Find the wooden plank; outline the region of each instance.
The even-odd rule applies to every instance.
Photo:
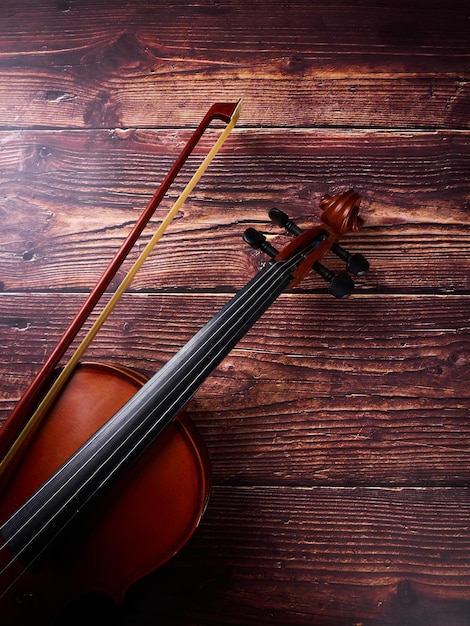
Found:
[[[0,108],[0,128],[17,129],[32,127],[49,128],[96,128],[161,127],[170,124],[178,127],[195,125],[209,103],[244,100],[244,125],[251,127],[263,126],[314,127],[347,127],[435,128],[469,128],[470,89],[467,80],[434,77],[412,78],[364,78],[360,75],[348,78],[318,78],[312,61],[312,75],[296,79],[289,75],[277,77],[273,88],[272,74],[279,70],[275,66],[271,70],[260,60],[261,70],[241,81],[235,71],[222,70],[217,75],[209,61],[209,70],[193,70],[188,81],[185,62],[180,62],[177,76],[154,79],[150,76],[146,83],[134,83],[132,73],[125,83],[120,70],[118,79],[111,77],[108,82],[102,82],[90,89],[87,82],[73,76],[71,70],[30,71],[26,79],[22,70],[0,70],[0,101],[5,102],[11,99],[11,104]],[[185,108],[187,100],[193,101],[194,108]],[[292,103],[292,89],[298,93]]]
[[[188,408],[210,450],[215,483],[246,484],[366,484],[464,485],[468,483],[469,397],[468,296],[397,296],[379,297],[357,294],[345,302],[321,295],[284,294],[263,317],[200,389]],[[120,363],[153,374],[227,301],[229,295],[131,295],[125,296],[117,311],[101,331],[87,353],[88,359]],[[79,295],[3,295],[0,299],[0,343],[3,347],[1,414],[4,418],[43,360],[83,298]]]
[[[397,2],[386,7],[372,3],[313,3],[309,2],[253,4],[247,0],[221,4],[180,2],[159,4],[157,12],[153,2],[139,2],[131,7],[117,0],[101,6],[88,0],[77,5],[49,0],[35,5],[15,1],[0,19],[1,54],[0,59],[0,126],[14,129],[35,126],[59,128],[194,125],[198,120],[197,111],[205,109],[210,102],[244,97],[246,104],[245,125],[298,126],[424,127],[469,128],[468,27],[465,3],[455,1],[445,6]]]
[[[468,526],[469,502],[467,489],[407,489],[249,488],[217,487],[198,531],[188,545],[170,564],[137,585],[115,617],[117,624],[161,622],[170,625],[227,624],[248,626],[262,624],[285,626],[292,624],[322,626],[405,624],[423,626],[432,612],[434,626],[465,626],[468,622],[469,555],[470,546]],[[145,614],[147,622],[140,621]]]
[[[470,168],[467,132],[412,133],[351,131],[236,130],[209,168],[159,247],[135,280],[135,289],[238,289],[264,261],[264,256],[249,250],[240,238],[245,227],[255,224],[272,236],[280,231],[268,223],[267,212],[274,204],[285,210],[303,226],[314,224],[320,199],[324,193],[334,194],[351,187],[362,193],[366,229],[347,238],[346,243],[367,255],[373,267],[365,285],[376,290],[454,292],[468,289],[470,272],[466,174]],[[189,135],[186,131],[136,131],[112,134],[106,131],[62,132],[13,131],[0,135],[1,182],[4,190],[0,206],[3,227],[0,233],[1,280],[4,290],[91,289],[166,173]],[[156,216],[160,220],[218,135],[215,130],[203,141]],[[318,281],[308,280],[302,288],[317,289]],[[141,241],[148,241],[150,229]]]

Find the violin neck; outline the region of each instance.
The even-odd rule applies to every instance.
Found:
[[[239,292],[99,430],[19,509],[1,526],[0,533],[8,547],[25,565],[34,562],[87,504],[133,463],[186,404],[202,383],[271,304],[293,281],[291,267],[284,261],[271,261]]]

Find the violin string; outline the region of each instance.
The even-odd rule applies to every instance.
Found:
[[[3,573],[10,566],[14,563],[17,557],[21,556],[22,552],[24,552],[35,539],[40,535],[43,530],[47,525],[46,526],[38,530],[38,531],[23,548],[23,549],[15,555],[17,556],[11,559],[11,560],[0,573]],[[53,542],[56,536],[60,533],[62,529],[58,529],[56,535],[54,535],[46,545],[43,545],[41,552],[38,553],[35,558],[31,563],[25,567],[25,570],[33,564],[35,559],[45,550],[46,550],[49,544]],[[2,595],[7,592],[10,587],[20,578],[22,573],[20,572],[18,576],[6,590],[5,589]],[[68,504],[66,501],[59,511],[57,511],[56,516],[60,514],[61,510],[65,508]],[[18,533],[19,532],[28,524],[24,524],[22,528],[18,529]],[[48,503],[49,502],[45,501],[42,508],[48,504]],[[7,545],[3,545],[0,549],[3,549],[7,547]],[[63,484],[61,488],[63,488],[67,485]],[[125,462],[125,459],[120,462],[123,463]],[[13,536],[9,538],[11,540],[14,536],[13,534]],[[201,347],[205,347],[203,343]],[[91,460],[91,456],[90,458],[87,462]],[[96,488],[99,490],[100,486]],[[75,476],[70,477],[73,479],[74,477]],[[110,478],[106,478],[107,481]],[[209,363],[209,367],[211,366]],[[169,410],[172,408],[171,406]],[[37,512],[39,512],[39,508]],[[158,406],[157,409],[155,410],[158,410]],[[99,451],[98,449],[97,454]],[[92,496],[91,494],[90,499]],[[233,313],[232,316],[233,318]],[[222,339],[224,338],[223,336]],[[207,370],[207,365],[206,368]]]
[[[152,424],[151,428],[145,431],[139,440],[135,442],[133,447],[127,450],[127,454],[120,457],[120,460],[106,476],[100,485],[97,486],[95,492],[105,485],[127,460],[132,457],[134,452],[140,449],[145,441],[154,430],[158,430],[162,423],[168,415],[173,416],[175,409],[179,404],[190,386],[189,384],[173,402],[160,416],[157,421]],[[198,369],[198,376],[205,377],[206,372],[210,373],[220,357],[224,352],[225,341],[223,341],[229,333],[222,336],[215,345],[219,347],[222,344],[221,348],[205,365],[201,370],[199,367],[200,363],[197,363],[187,372],[182,380],[187,380],[194,371]],[[166,398],[163,398],[152,410],[146,417],[146,421],[150,421],[153,416],[164,402]],[[123,447],[126,442],[138,431],[142,424],[139,424],[135,431],[129,435],[125,441],[121,443],[119,447]],[[256,320],[257,314],[256,309],[247,321]],[[115,455],[119,448],[117,448],[113,452]],[[92,498],[94,494],[91,494],[88,499]]]
[[[280,276],[289,274],[294,267],[298,264],[299,258],[305,257],[305,251],[299,251],[289,260],[282,263],[281,262],[270,264],[271,272],[268,267],[267,277],[260,272],[257,278],[252,284],[250,290],[254,290],[254,295],[247,291],[244,295],[249,302],[251,298],[250,309],[255,309],[255,311],[252,317],[256,318],[256,306],[265,294],[259,295],[262,287],[268,287],[274,289]],[[5,566],[0,572],[0,575],[6,571],[37,538],[62,510],[67,507],[72,500],[71,498],[62,504],[62,506],[50,520],[41,528],[36,533],[22,548]],[[61,532],[68,522],[66,522],[63,527],[59,528],[53,536],[34,558],[24,569],[27,570],[34,562],[49,546]],[[228,305],[227,310],[232,315],[224,322],[225,326],[231,320],[239,310],[241,304],[233,299]],[[15,534],[9,537],[9,541],[25,528],[26,525],[53,499],[54,495],[43,503],[43,505],[31,516],[30,516],[25,524],[17,530]],[[127,412],[131,413],[132,405],[138,401],[139,392],[126,404]],[[218,359],[223,351],[223,347],[205,367],[204,371],[212,368],[212,363]],[[96,489],[95,492],[101,488],[118,469],[116,468],[107,475]],[[58,470],[55,475],[59,474],[62,471],[72,462],[73,456]],[[161,422],[160,418],[147,433],[144,433],[144,440]],[[79,472],[75,472],[61,487],[62,490],[72,480],[77,476]],[[134,450],[141,443],[141,439],[120,463],[124,463]],[[97,434],[97,433],[84,444],[82,450],[85,450],[87,446],[91,445]],[[93,455],[87,459],[86,463],[89,463],[104,447],[97,449]],[[21,506],[0,528],[0,534],[6,523],[13,518],[16,513],[22,509]],[[21,577],[22,573],[20,573],[10,586],[0,596],[1,598],[15,582]],[[230,329],[219,339],[218,344],[222,343],[230,331]],[[39,494],[43,488],[48,484],[47,480],[33,495]],[[174,405],[178,403],[177,398],[172,405],[167,410],[164,415],[172,410]],[[119,428],[119,430],[125,427],[132,416],[128,420],[123,422]],[[198,351],[206,346],[210,339],[198,347]],[[7,542],[0,547],[0,551],[9,547]],[[200,362],[195,364],[192,370],[186,374],[185,379],[199,364]],[[127,437],[129,438],[141,427],[140,423],[135,430]],[[159,405],[151,412],[151,416],[157,411],[160,405]],[[95,473],[99,471],[104,464],[97,468]],[[94,496],[92,493],[85,502]],[[238,309],[233,312],[229,310],[234,308]],[[176,370],[173,375],[177,374],[180,370]],[[269,279],[272,285],[267,285]],[[158,374],[149,381],[153,381]],[[259,286],[260,281],[264,284]],[[118,430],[112,435],[115,436]],[[161,402],[164,403],[165,397]],[[182,393],[184,396],[184,389]],[[87,482],[92,478],[91,476]]]
[[[126,405],[127,410],[126,412],[130,414],[132,413],[133,404],[138,404],[140,401],[139,391],[130,400]],[[94,438],[99,433],[97,433],[89,439],[86,443],[84,447],[90,446],[94,442]],[[238,313],[239,305],[239,300],[238,302],[233,303],[232,308],[237,304],[237,309],[236,313]],[[63,471],[66,467],[68,463],[66,462],[58,471]],[[201,344],[198,349],[199,351],[206,347],[206,344]],[[179,369],[172,374],[173,379],[179,373]],[[127,422],[122,422],[121,429],[127,426]],[[47,483],[46,482],[43,486],[38,489],[38,493],[44,488]],[[226,323],[231,322],[234,316],[233,314],[232,317],[228,319]],[[97,449],[96,453],[98,453],[102,450]],[[0,532],[4,528],[0,526]],[[88,457],[90,461],[93,457]],[[257,287],[256,284],[251,287]],[[151,379],[155,380],[156,376]],[[254,294],[257,295],[257,292]],[[117,434],[117,430],[115,434]],[[262,279],[263,277],[259,278]]]

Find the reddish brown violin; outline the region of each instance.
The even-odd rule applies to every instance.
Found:
[[[204,511],[209,489],[209,466],[204,446],[182,411],[196,390],[269,306],[286,289],[298,283],[312,269],[327,281],[334,297],[348,297],[354,286],[350,274],[364,274],[369,265],[362,255],[349,253],[337,243],[344,233],[357,230],[363,223],[358,214],[360,198],[354,191],[321,200],[322,223],[303,232],[285,213],[273,208],[269,217],[294,237],[279,253],[260,232],[250,228],[244,233],[245,242],[267,253],[272,259],[149,381],[132,371],[100,364],[80,364],[4,479],[0,500],[0,623],[10,626],[51,624],[62,608],[76,597],[94,590],[121,601],[130,584],[163,564],[188,540]],[[333,273],[320,262],[329,250],[345,261],[347,272]]]

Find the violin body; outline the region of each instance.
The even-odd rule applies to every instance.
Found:
[[[16,562],[0,576],[0,589],[9,589],[0,601],[0,621],[3,626],[41,626],[52,623],[63,608],[76,598],[90,592],[101,592],[120,602],[130,584],[160,566],[182,547],[196,527],[207,503],[210,479],[208,457],[203,444],[189,419],[180,414],[106,493],[90,514],[84,513],[71,532],[67,532],[42,563],[24,571],[26,563]],[[145,383],[144,377],[126,369],[96,364],[80,365],[25,450],[19,463],[4,483],[0,501],[0,522],[4,521],[106,421]],[[6,567],[12,557],[8,549],[0,549],[0,572]]]

